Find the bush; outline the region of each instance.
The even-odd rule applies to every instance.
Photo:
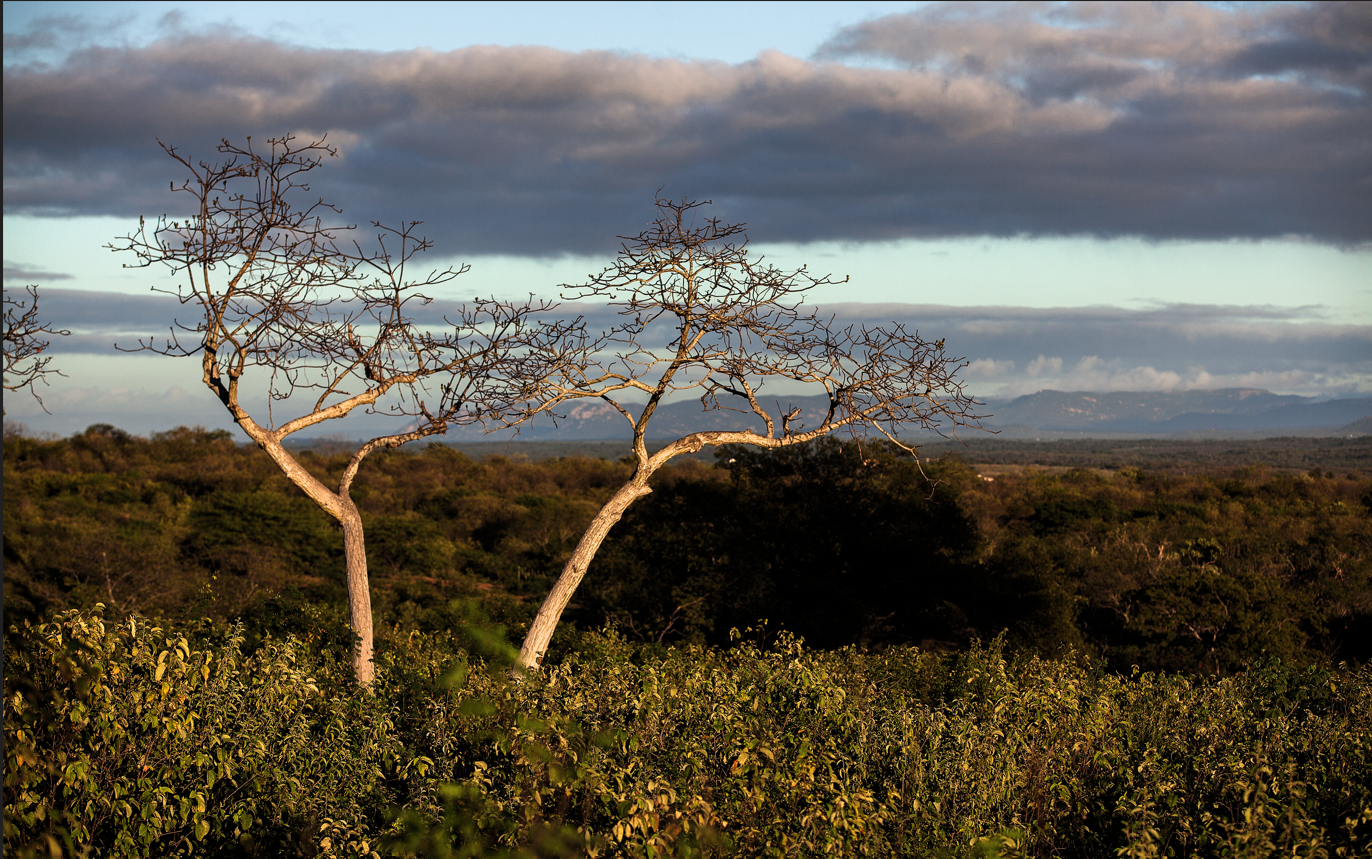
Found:
[[[560,663],[517,683],[508,678],[509,647],[470,610],[454,608],[451,632],[390,631],[384,635],[374,695],[347,685],[345,660],[301,638],[267,636],[254,654],[244,655],[242,626],[172,629],[136,617],[108,623],[101,612],[62,612],[47,623],[13,628],[5,654],[5,848],[118,856],[168,855],[881,856],[1355,856],[1372,851],[1372,672],[1366,668],[1300,669],[1270,659],[1227,678],[1097,672],[1081,659],[1005,658],[998,642],[949,657],[907,647],[813,652],[792,636],[745,633],[730,648],[638,646],[608,632],[589,634]]]
[[[403,757],[384,700],[356,693],[347,682],[320,687],[319,674],[345,674],[346,666],[327,665],[299,639],[271,640],[250,657],[242,654],[243,630],[238,625],[204,638],[154,625],[139,616],[108,625],[99,609],[63,612],[47,623],[14,630],[5,652],[5,842],[9,849],[34,846],[111,856],[234,854],[288,855],[303,838],[310,845],[321,819],[362,818],[373,808],[385,774],[401,775],[415,763]]]
[[[1112,670],[1236,672],[1253,659],[1275,656],[1298,666],[1372,659],[1372,519],[1363,514],[1372,495],[1366,475],[1290,474],[1263,468],[1218,468],[1180,473],[1142,470],[998,473],[990,482],[956,459],[921,463],[886,444],[829,441],[779,451],[725,450],[718,468],[687,461],[656,475],[653,493],[634,504],[609,535],[567,614],[582,629],[611,624],[641,642],[728,644],[729,630],[765,617],[820,647],[909,645],[954,649],[1004,633],[1009,652],[1059,656],[1074,650],[1108,662]],[[232,619],[294,586],[314,602],[343,601],[342,533],[257,451],[238,448],[223,433],[181,429],[143,440],[99,425],[66,440],[4,439],[4,601],[7,614],[32,620],[100,602],[121,614]],[[530,619],[597,509],[629,475],[625,464],[575,458],[534,463],[498,456],[476,462],[437,443],[421,451],[370,456],[357,476],[356,499],[365,516],[376,622],[419,625],[454,597],[480,595],[511,629]],[[347,457],[305,453],[301,464],[326,482],[336,481]]]

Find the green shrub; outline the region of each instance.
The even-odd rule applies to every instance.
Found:
[[[1268,659],[1228,678],[1098,672],[1083,659],[1005,658],[998,642],[951,656],[910,649],[811,651],[794,637],[746,633],[728,649],[632,645],[611,632],[588,634],[559,663],[516,683],[509,678],[509,648],[470,602],[454,608],[449,632],[383,629],[374,695],[355,691],[326,637],[266,636],[253,654],[245,654],[243,626],[173,629],[137,617],[108,622],[101,612],[63,612],[44,624],[12,628],[5,653],[5,848],[96,855],[749,856],[1360,856],[1372,851],[1372,672],[1366,668],[1310,669]]]
[[[585,630],[611,623],[638,641],[727,645],[729,629],[766,617],[821,647],[903,645],[954,649],[1004,633],[1009,652],[1061,656],[1073,650],[1107,662],[1112,670],[1235,672],[1254,659],[1272,656],[1300,665],[1372,660],[1372,519],[1363,514],[1372,496],[1366,471],[1335,478],[1307,463],[1298,475],[1261,467],[1045,472],[1030,468],[983,479],[961,461],[919,462],[885,444],[829,441],[778,451],[724,450],[719,468],[689,460],[658,473],[652,494],[634,504],[610,533],[566,617]],[[181,428],[143,440],[103,425],[62,440],[4,439],[4,605],[9,618],[37,619],[100,602],[121,614],[235,619],[294,586],[315,602],[343,603],[342,534],[258,451],[236,447],[226,433]],[[577,457],[536,462],[497,456],[476,462],[441,444],[369,457],[356,478],[356,500],[366,517],[376,622],[426,626],[454,596],[481,596],[511,629],[530,619],[597,509],[629,475],[626,464]],[[301,464],[328,484],[337,480],[348,457],[302,453]],[[1048,461],[1071,450],[1054,443],[1035,452]],[[1213,447],[1197,442],[1190,450],[1202,459]]]
[[[48,623],[14,631],[5,653],[5,840],[8,847],[60,844],[104,856],[197,855],[247,850],[256,855],[275,855],[312,834],[322,818],[361,817],[377,804],[370,794],[385,788],[382,777],[416,765],[404,759],[383,700],[352,692],[346,683],[334,684],[326,695],[316,677],[329,668],[299,639],[269,640],[252,656],[244,656],[242,627],[234,627],[203,640],[133,617],[113,625],[95,612],[64,611]]]

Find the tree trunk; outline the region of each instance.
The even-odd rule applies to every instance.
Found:
[[[559,578],[541,606],[531,626],[520,652],[519,665],[522,669],[535,668],[539,666],[562,614],[604,539],[614,524],[618,522],[629,505],[634,501],[652,491],[646,483],[651,472],[636,476],[622,487],[599,512],[581,539]]]
[[[369,688],[375,679],[375,670],[373,660],[373,624],[362,520],[359,512],[349,499],[345,498],[340,522],[343,528],[347,589],[351,627],[357,638],[353,651],[353,666],[358,684],[364,688]]]
[[[356,457],[340,482],[337,494],[312,475],[285,449],[276,435],[263,429],[245,414],[236,413],[235,420],[244,430],[273,460],[285,475],[325,512],[337,519],[342,527],[344,539],[345,571],[351,628],[358,640],[354,647],[352,662],[358,684],[368,689],[374,681],[375,673],[373,661],[373,624],[362,519],[347,490],[361,460]]]
[[[647,457],[641,430],[635,437],[636,453],[642,457],[633,477],[603,506],[581,539],[559,578],[541,606],[522,647],[519,657],[520,670],[539,667],[562,614],[608,532],[618,522],[629,505],[639,498],[651,492],[648,480],[656,470],[678,454],[699,452],[705,445],[745,444],[770,448],[777,448],[806,441],[824,434],[827,430],[798,435],[783,439],[759,436],[751,429],[740,431],[711,431],[695,433],[668,444],[651,457]]]

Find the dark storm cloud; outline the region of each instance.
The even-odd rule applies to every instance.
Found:
[[[150,333],[165,329],[178,317],[193,323],[195,306],[183,306],[175,297],[160,293],[128,294],[72,289],[53,289],[43,289],[40,295],[44,312],[54,320],[61,320],[61,327],[77,330],[118,332],[139,331]]]
[[[14,281],[43,282],[58,280],[69,280],[74,277],[69,274],[43,270],[5,260],[3,264],[3,281],[8,282]]]
[[[233,35],[176,35],[142,48],[91,47],[73,51],[59,66],[11,65],[4,75],[5,211],[45,214],[154,214],[177,205],[164,189],[177,172],[152,141],[156,136],[204,159],[220,137],[329,133],[342,150],[315,184],[355,220],[421,218],[442,252],[601,252],[649,217],[652,192],[714,198],[724,218],[749,221],[754,240],[885,239],[914,236],[1078,234],[1198,239],[1299,234],[1338,244],[1372,239],[1372,126],[1367,105],[1372,56],[1372,16],[1357,4],[1223,8],[1182,4],[938,4],[842,30],[809,62],[770,52],[738,65],[530,47],[473,47],[445,53],[309,50]]]

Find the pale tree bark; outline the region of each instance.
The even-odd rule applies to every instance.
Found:
[[[537,667],[541,662],[562,615],[585,575],[602,542],[632,502],[652,491],[646,483],[650,474],[636,471],[634,477],[617,491],[613,497],[602,507],[581,538],[559,577],[542,604],[527,634],[519,655],[519,665],[523,668]]]
[[[946,355],[943,340],[930,342],[900,325],[836,329],[798,304],[804,292],[816,286],[846,282],[810,275],[805,269],[782,271],[748,255],[743,226],[700,215],[703,203],[657,199],[658,218],[637,237],[624,237],[619,258],[587,284],[566,287],[575,299],[605,299],[626,320],[595,338],[581,330],[548,344],[547,375],[529,380],[521,407],[506,413],[505,425],[518,426],[571,401],[594,397],[612,405],[632,426],[635,472],[593,519],[531,624],[518,660],[522,670],[537,669],[546,654],[555,629],[608,533],[634,501],[651,492],[650,479],[670,458],[716,445],[742,443],[771,449],[802,444],[833,432],[877,433],[914,455],[914,448],[896,436],[900,428],[913,426],[944,434],[962,427],[980,427],[975,401],[955,377],[966,361]],[[697,393],[705,409],[738,411],[762,422],[766,430],[696,432],[674,441],[650,456],[645,442],[652,417],[665,398],[688,391]],[[761,388],[773,379],[827,394],[829,407],[810,430],[800,424],[800,408],[773,414],[761,404]],[[618,398],[626,392],[647,395],[641,408]],[[671,337],[657,336],[665,326]]]
[[[553,304],[517,305],[479,299],[443,317],[445,331],[437,334],[416,322],[414,310],[431,303],[418,289],[446,283],[468,270],[448,268],[415,281],[406,275],[407,262],[432,244],[415,233],[417,221],[390,228],[376,222],[373,249],[365,251],[354,227],[322,223],[338,209],[322,201],[293,202],[309,190],[302,177],[337,152],[322,141],[301,145],[290,135],[268,141],[265,151],[223,142],[224,162],[192,162],[164,144],[165,151],[192,175],[174,190],[192,198],[196,214],[185,220],[160,219],[109,246],[136,255],[134,267],[167,266],[178,282],[167,290],[201,314],[193,325],[177,324],[165,344],[141,340],[137,350],[202,358],[202,380],[236,422],[298,488],[342,526],[350,624],[358,640],[351,659],[357,682],[367,688],[375,679],[372,614],[362,517],[349,493],[366,455],[505,413],[525,392],[525,377],[546,375],[545,357],[558,352],[547,344],[565,338],[570,326],[533,320]],[[290,435],[360,411],[407,421],[409,428],[360,443],[334,489],[326,486],[289,453],[282,442]],[[255,397],[267,421],[254,420],[241,386],[244,375],[256,378],[265,390]],[[272,414],[292,398],[305,399],[307,408],[295,418],[273,424]]]
[[[353,654],[353,666],[357,682],[363,686],[370,686],[375,679],[373,618],[362,521],[360,513],[349,498],[345,504],[340,522],[343,530],[350,625],[357,638]]]
[[[272,459],[285,475],[325,512],[338,521],[342,530],[345,562],[345,578],[350,627],[356,637],[350,659],[356,680],[362,687],[370,687],[375,680],[373,619],[363,524],[360,512],[350,497],[351,485],[366,454],[379,447],[393,447],[403,443],[402,436],[373,440],[357,452],[345,468],[336,490],[332,490],[301,465],[281,443],[280,434],[261,427],[240,409],[232,409],[240,426]]]

